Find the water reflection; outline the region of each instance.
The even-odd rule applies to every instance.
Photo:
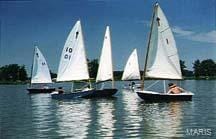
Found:
[[[105,100],[103,101],[99,101],[98,104],[98,121],[97,119],[98,123],[98,128],[99,128],[98,132],[99,132],[101,137],[113,137],[114,134],[113,133],[115,129],[114,126],[115,121],[114,118],[113,112],[114,110],[112,101],[109,101]]]
[[[32,123],[35,130],[35,136],[39,138],[48,137],[50,132],[52,132],[52,128],[54,121],[54,119],[52,119],[51,103],[50,95],[48,94],[38,94],[36,95],[31,95],[30,98],[31,96],[32,113]]]
[[[216,122],[216,98],[215,96],[216,84],[215,80],[209,81],[194,81],[191,80],[182,82],[182,87],[192,91],[196,94],[191,102],[152,103],[146,103],[139,99],[136,93],[129,91],[119,89],[123,85],[119,82],[116,86],[119,90],[115,99],[86,99],[63,101],[52,100],[49,94],[27,95],[26,86],[0,86],[0,121],[1,119],[0,128],[0,138],[53,138],[152,138],[165,138],[186,137],[190,138],[192,136],[186,136],[185,134],[186,129],[197,129],[210,128],[213,135],[209,137],[215,136]],[[201,136],[201,138],[209,138],[206,136]]]
[[[91,119],[90,114],[90,104],[88,100],[83,101],[80,103],[81,100],[77,100],[73,101],[66,101],[60,102],[62,101],[57,102],[57,108],[56,115],[58,120],[57,121],[58,130],[57,131],[59,137],[64,138],[86,138],[87,134],[88,126],[90,122]]]
[[[140,133],[142,126],[140,123],[142,121],[142,117],[139,115],[138,114],[139,109],[138,106],[139,101],[137,96],[136,93],[131,90],[127,89],[123,89],[122,92],[122,97],[124,108],[125,114],[123,123],[124,125],[123,130],[125,130],[127,138],[128,137],[137,137],[141,134]]]
[[[112,98],[108,99],[91,99],[91,108],[90,112],[91,118],[90,124],[88,128],[88,137],[86,138],[104,137],[113,137],[114,135],[115,128],[114,125],[116,122],[114,113],[115,109],[114,108],[114,104],[115,98]]]
[[[145,136],[156,137],[183,137],[184,133],[183,134],[183,129],[181,128],[182,116],[182,110],[181,106],[183,102],[172,102],[168,103],[150,103],[148,104],[144,103],[140,104],[140,108],[144,109],[143,110],[143,124],[144,124],[147,135]]]

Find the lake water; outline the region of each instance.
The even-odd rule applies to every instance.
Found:
[[[186,102],[154,103],[145,103],[133,92],[121,89],[123,85],[122,82],[115,82],[119,90],[115,97],[110,99],[80,99],[64,101],[52,100],[49,94],[27,95],[26,85],[0,85],[0,139],[15,138],[27,139],[34,138],[115,138],[163,138],[174,137],[197,138],[216,138],[216,80],[202,80],[198,81],[190,80],[180,82],[182,87],[192,91],[195,95],[192,101]]]

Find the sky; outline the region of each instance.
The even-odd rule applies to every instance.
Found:
[[[141,71],[143,69],[147,45],[147,42],[150,29],[150,22],[154,4],[156,0],[45,0],[0,0],[0,67],[8,64],[12,64],[16,63],[21,65],[25,65],[29,75],[32,63],[34,45],[37,45],[45,57],[50,68],[53,72],[57,72],[62,49],[66,40],[67,36],[77,20],[81,20],[82,28],[84,36],[87,58],[92,59],[99,58],[102,46],[106,26],[109,25],[111,32],[114,70],[123,70],[123,69],[130,54],[134,48],[137,48],[140,67]],[[180,59],[184,60],[188,69],[192,70],[193,62],[197,59],[203,60],[209,58],[216,61],[216,0],[157,0],[164,12],[173,31]]]

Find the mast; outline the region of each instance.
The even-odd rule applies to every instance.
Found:
[[[113,64],[112,51],[112,47],[110,47],[111,51],[110,49],[111,53],[111,59],[112,63],[111,61],[112,67],[112,76],[113,74],[112,79],[112,88],[114,88],[114,75]],[[110,44],[110,46],[112,41],[111,40],[111,37],[110,33],[111,35],[110,31],[111,30],[109,30]]]
[[[149,53],[150,42],[152,34],[153,25],[155,14],[156,8],[158,5],[157,1],[154,6],[153,11],[152,19],[150,32],[148,40],[147,50],[146,55],[144,69],[142,79],[141,86],[141,90],[144,90],[144,80],[147,67],[147,61]]]
[[[163,80],[164,92],[165,94],[166,92],[166,80]]]
[[[31,68],[31,72],[30,85],[29,87],[33,86],[32,85],[31,81],[33,72],[34,59],[35,55],[36,45],[34,45],[35,47],[34,46],[33,56]]]

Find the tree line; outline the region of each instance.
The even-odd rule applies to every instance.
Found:
[[[210,77],[216,78],[216,62],[211,59],[207,59],[202,61],[198,60],[195,60],[193,64],[193,71],[189,70],[187,70],[187,68],[185,64],[185,61],[180,60],[180,64],[182,73],[184,77],[201,78],[212,78]],[[29,79],[26,69],[24,65],[12,64],[8,65],[7,65],[0,67],[0,80],[1,82],[8,81],[12,82],[19,81],[26,81]],[[96,78],[98,67],[98,59],[89,60],[88,58],[88,64],[90,76],[90,78]],[[114,71],[114,77],[116,80],[120,80],[122,75],[123,71]],[[50,71],[51,75],[52,78],[56,78],[57,74]],[[141,71],[141,75],[143,72],[144,71]]]
[[[21,66],[17,64],[9,64],[11,65],[6,65],[2,67],[0,67],[0,81],[9,81],[13,82],[18,81],[26,81],[28,79],[26,70],[24,65],[21,65]]]
[[[211,77],[215,78],[216,76],[216,63],[211,59],[207,59],[202,61],[198,60],[195,60],[193,64],[193,71],[187,70],[185,65],[185,61],[180,60],[180,63],[182,74],[184,77],[188,77],[203,78],[207,78]]]
[[[205,59],[207,60],[199,61],[201,60],[197,60],[193,63],[194,75],[196,77],[215,77],[216,75],[216,63],[211,59]]]

